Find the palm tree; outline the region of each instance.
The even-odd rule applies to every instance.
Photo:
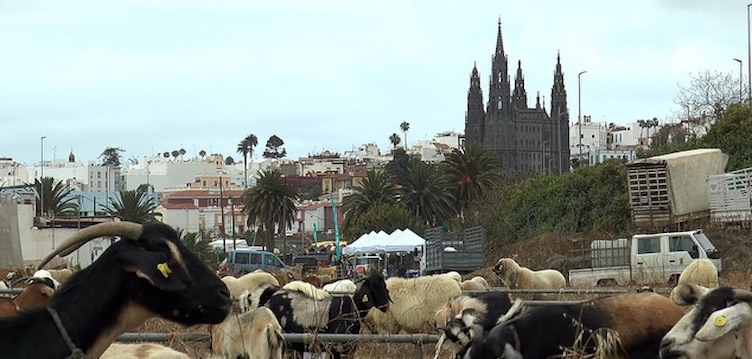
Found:
[[[372,208],[381,204],[390,204],[395,203],[397,192],[393,184],[388,179],[386,172],[379,170],[371,169],[367,171],[366,177],[361,181],[359,185],[353,187],[353,194],[344,198],[342,205],[342,209],[345,216],[345,227],[347,227]]]
[[[199,152],[199,156],[203,159],[206,155],[207,154],[205,150],[200,150]]]
[[[408,122],[404,121],[400,124],[400,129],[401,129],[404,135],[404,139],[405,149],[407,149],[408,143],[407,137],[407,133],[410,127],[410,125]]]
[[[164,158],[168,159],[170,156],[170,152],[164,152],[163,155]]]
[[[176,231],[181,241],[189,250],[195,254],[205,263],[212,267],[216,267],[216,258],[211,247],[208,242],[202,240],[198,233],[185,231],[181,228],[177,228]]]
[[[149,196],[144,192],[133,190],[125,190],[119,192],[119,196],[109,199],[109,204],[105,207],[105,212],[122,220],[138,223],[152,222],[156,221],[156,216],[161,216],[161,213],[153,213],[157,206],[155,199]]]
[[[405,177],[397,181],[400,202],[406,206],[414,215],[422,220],[426,224],[430,226],[439,225],[456,214],[455,207],[455,200],[453,195],[451,186],[445,177],[438,171],[436,167],[421,161],[415,161],[410,163],[407,169]]]
[[[183,160],[183,156],[188,152],[184,149],[182,148],[178,151],[181,158],[181,160]]]
[[[462,150],[456,149],[447,155],[443,165],[443,169],[447,176],[449,181],[454,187],[454,195],[459,205],[460,214],[466,208],[469,202],[481,196],[487,190],[491,188],[500,180],[500,176],[499,172],[500,166],[499,162],[495,155],[478,144],[472,143],[467,148]]]
[[[401,141],[401,140],[398,134],[394,133],[389,137],[389,140],[392,144],[394,149],[396,149],[396,147]]]
[[[173,150],[171,153],[171,154],[174,159],[175,162],[180,154],[181,153],[177,150]]]
[[[297,195],[296,191],[286,184],[279,169],[260,170],[255,187],[246,190],[243,196],[243,211],[248,217],[248,227],[258,224],[260,229],[266,236],[266,246],[268,250],[273,250],[275,225],[279,233],[283,233],[287,228],[291,228],[297,211],[294,200]]]
[[[253,148],[258,145],[258,141],[257,137],[253,134],[248,134],[237,146],[237,152],[243,155],[244,159],[244,188],[248,189],[247,188],[247,180],[248,178],[247,171],[248,155],[250,154],[252,159]]]
[[[36,196],[36,205],[39,210],[40,217],[55,216],[74,216],[78,208],[76,198],[70,195],[73,190],[66,184],[62,181],[55,182],[54,177],[45,177],[41,179],[35,179],[34,185],[26,183],[26,186],[35,192]],[[41,207],[41,196],[39,195],[43,193],[43,197],[44,208]]]

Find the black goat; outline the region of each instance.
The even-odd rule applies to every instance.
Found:
[[[49,308],[31,310],[10,318],[0,320],[0,355],[4,358],[35,358],[56,359],[81,357],[84,352],[88,358],[98,358],[119,335],[142,324],[147,318],[160,317],[186,325],[205,323],[214,324],[222,322],[229,313],[231,302],[228,289],[218,277],[186,247],[180,242],[174,229],[161,223],[140,225],[128,222],[108,222],[89,227],[74,234],[63,243],[40,264],[40,268],[56,255],[67,255],[91,239],[103,236],[121,236],[121,240],[113,244],[91,265],[73,275],[50,300]]]
[[[379,274],[373,274],[362,281],[353,295],[330,295],[324,291],[326,298],[322,299],[312,298],[310,294],[273,287],[266,288],[260,296],[259,305],[263,305],[272,310],[286,333],[300,333],[309,332],[343,334],[359,334],[363,319],[371,308],[376,308],[385,313],[391,300],[383,276]],[[337,349],[332,350],[333,359],[339,359],[342,353],[351,354],[355,347],[350,345],[341,350]],[[300,343],[288,343],[289,347],[302,355],[305,350],[305,345]]]
[[[654,293],[632,293],[596,299],[578,304],[554,304],[532,309],[526,313],[497,325],[485,336],[483,328],[479,325],[474,326],[475,338],[470,346],[466,347],[458,353],[457,358],[471,359],[482,358],[506,358],[542,359],[562,355],[567,347],[577,353],[593,354],[597,350],[608,357],[635,358],[658,358],[660,340],[683,315],[681,309],[668,298]],[[608,329],[616,333],[618,340],[608,341],[608,334],[600,336],[606,340],[602,346],[596,345],[597,340],[593,336],[596,331],[607,333]]]

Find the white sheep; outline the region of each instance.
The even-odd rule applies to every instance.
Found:
[[[238,278],[227,276],[221,278],[230,291],[231,296],[236,297],[240,295],[244,290],[252,291],[256,288],[265,283],[275,286],[280,286],[279,282],[272,274],[265,272],[250,272]]]
[[[392,302],[385,313],[375,310],[370,310],[365,320],[375,328],[377,332],[396,334],[403,330],[409,333],[420,333],[434,328],[436,311],[451,299],[461,294],[461,290],[458,281],[446,275],[435,275],[408,279],[395,277],[389,278],[386,282]]]
[[[442,276],[446,276],[455,280],[459,283],[462,282],[462,278],[460,274],[458,272],[454,271],[450,271],[450,272],[439,274],[438,275]]]
[[[714,264],[710,260],[701,258],[693,261],[683,270],[679,277],[676,287],[670,292],[670,298],[675,302],[679,302],[680,293],[677,292],[681,286],[681,284],[695,284],[708,289],[717,288],[719,284],[718,272]]]
[[[490,286],[486,279],[484,277],[480,276],[474,276],[471,280],[481,285],[485,288],[489,288]]]
[[[168,347],[156,344],[150,343],[126,344],[122,343],[112,343],[106,351],[101,355],[100,359],[191,359],[188,355]]]
[[[501,258],[493,268],[493,271],[498,275],[505,286],[514,289],[558,289],[566,287],[566,280],[562,273],[553,269],[549,269],[534,271],[526,267],[521,267],[517,262],[510,258]],[[541,294],[537,294],[533,296],[536,299],[548,298],[551,295]]]
[[[347,279],[343,279],[324,285],[322,289],[330,293],[342,293],[353,294],[357,289],[356,284],[351,280]]]
[[[259,307],[242,314],[230,315],[220,324],[209,328],[211,335],[212,354],[211,359],[233,359],[237,358],[260,359],[281,359],[284,342],[281,326],[272,311],[265,307]]]
[[[476,281],[470,280],[465,280],[460,283],[460,288],[464,291],[475,291],[484,290],[487,288],[484,286],[480,283]]]

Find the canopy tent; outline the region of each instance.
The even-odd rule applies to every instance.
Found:
[[[346,254],[367,253],[402,252],[412,251],[417,247],[425,245],[425,240],[409,229],[402,230],[398,229],[390,234],[381,231],[374,235],[373,232],[362,236],[348,246],[342,251]]]

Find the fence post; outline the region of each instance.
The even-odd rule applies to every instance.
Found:
[[[421,359],[423,358],[422,343],[421,341],[417,341],[413,344],[415,344],[415,352],[416,354],[415,359]]]

